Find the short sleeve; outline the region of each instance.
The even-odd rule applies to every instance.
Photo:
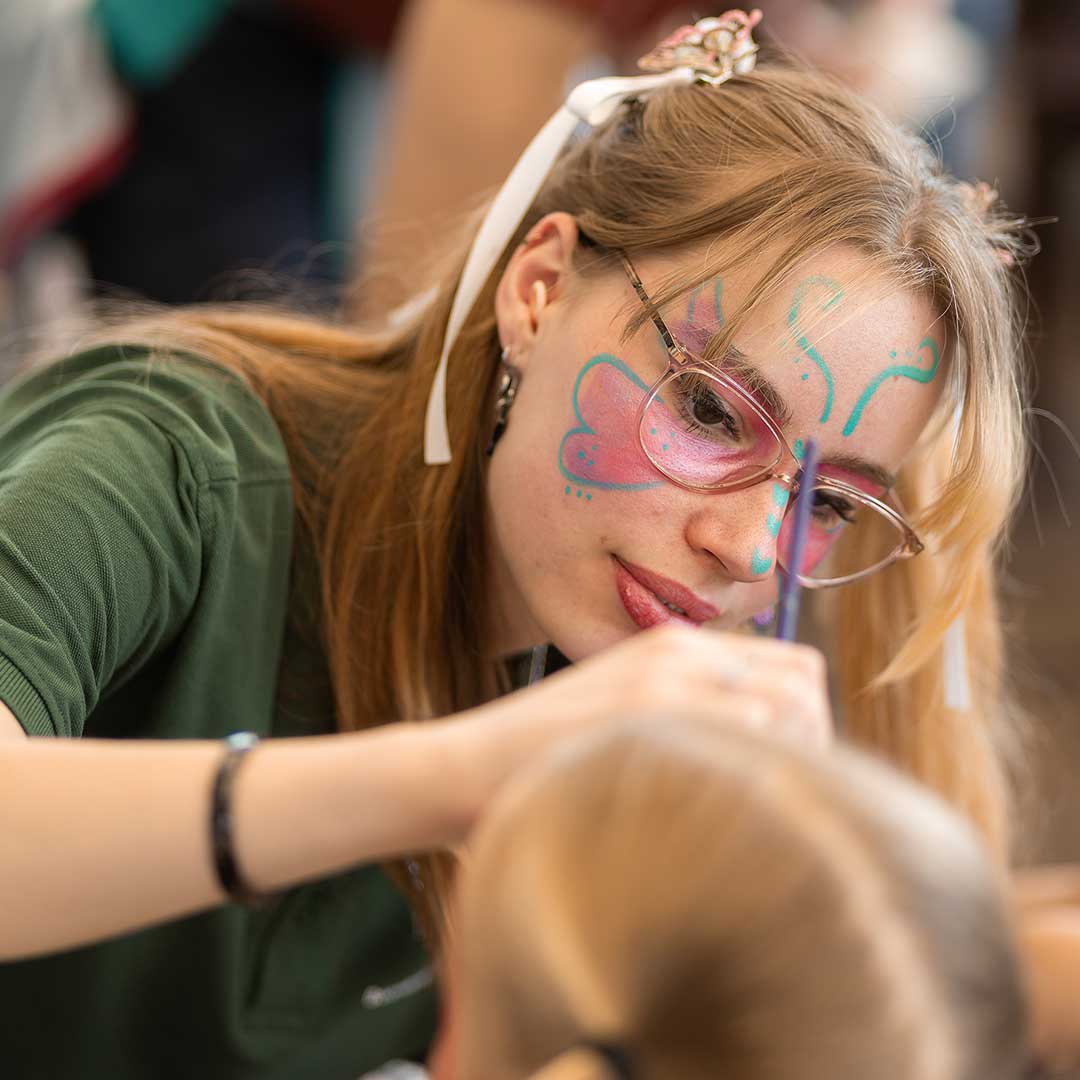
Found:
[[[148,656],[165,645],[183,621],[197,591],[202,547],[198,482],[183,447],[141,409],[137,388],[124,388],[45,425],[0,466],[0,696],[30,734],[80,735],[86,718],[107,686],[120,682]]]

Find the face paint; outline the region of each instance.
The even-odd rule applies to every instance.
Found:
[[[828,554],[845,524],[841,519],[834,525],[827,527],[816,521],[811,513],[807,530],[802,565],[797,572],[805,576],[813,571]],[[785,518],[778,540],[778,551],[782,562],[789,571],[794,571],[791,562],[791,553],[794,540],[794,525],[795,515],[791,514]]]
[[[820,423],[825,424],[831,414],[834,395],[834,380],[826,361],[811,342],[801,326],[802,309],[808,295],[813,291],[821,290],[826,297],[820,306],[820,312],[826,312],[843,300],[844,293],[839,284],[830,278],[823,276],[814,276],[799,284],[795,291],[787,321],[797,346],[819,369],[825,381],[826,393]],[[796,358],[794,362],[799,363],[801,358]]]
[[[788,500],[790,496],[789,488],[781,484],[772,483],[772,494],[773,508],[770,512],[767,519],[767,528],[771,536],[775,538],[779,533],[783,521]]]
[[[646,490],[662,483],[651,463],[642,451],[638,437],[637,411],[648,386],[620,359],[610,354],[600,354],[590,359],[579,372],[574,384],[572,404],[577,424],[564,435],[559,447],[559,466],[562,473],[572,484],[619,491]]]
[[[763,575],[771,569],[774,561],[769,557],[762,554],[758,548],[755,548],[752,554],[751,563],[751,570],[754,575],[758,576]]]
[[[778,538],[786,518],[785,513],[790,497],[790,489],[783,484],[773,482],[772,487],[772,498],[773,506],[767,516],[766,527],[770,536],[774,539]],[[772,560],[762,555],[759,548],[755,548],[751,562],[751,569],[756,574],[766,573],[772,565]],[[798,438],[792,446],[793,455],[800,463],[805,457],[804,440]]]
[[[672,382],[647,407],[640,441],[637,411],[648,387],[623,361],[608,353],[591,358],[579,374],[574,386],[573,407],[578,425],[566,433],[560,445],[559,462],[562,475],[576,485],[623,491],[648,489],[660,483],[652,460],[686,484],[708,486],[725,477],[750,472],[774,444],[765,421],[730,394],[722,398],[723,388],[699,375],[689,375]],[[707,424],[715,412],[731,424],[731,429],[718,422]],[[649,456],[641,452],[642,440]]]
[[[810,574],[826,558],[837,541],[852,524],[826,505],[811,511],[802,567],[799,573]],[[883,499],[888,492],[879,484],[875,484],[859,474],[834,466],[822,466],[819,477],[841,481],[871,497]],[[789,515],[783,523],[778,540],[781,561],[790,569],[790,553],[793,540],[793,515]],[[861,513],[874,513],[867,508],[863,508]],[[857,515],[861,512],[856,508],[853,512]]]
[[[882,485],[873,482],[862,475],[834,465],[823,465],[819,472],[819,476],[840,481],[853,487],[871,497],[881,500],[886,497],[889,490]]]
[[[729,477],[735,479],[758,469],[763,458],[769,459],[774,442],[767,426],[755,412],[744,405],[732,393],[722,398],[723,388],[700,376],[688,375],[667,384],[661,396],[654,398],[646,412],[642,440],[652,459],[681,481],[691,485],[709,486]],[[727,418],[723,423],[713,418],[721,415]]]
[[[858,399],[841,433],[846,437],[851,435],[856,429],[862,417],[864,409],[885,381],[894,377],[908,378],[920,383],[929,383],[936,375],[940,359],[937,345],[933,339],[925,338],[919,345],[916,352],[921,354],[928,350],[931,363],[929,367],[921,367],[911,364],[890,365],[871,380]],[[890,353],[891,358],[895,359],[897,355],[895,350]],[[912,353],[908,352],[905,358],[912,358]]]
[[[699,286],[691,293],[685,318],[681,321],[673,324],[672,331],[677,340],[696,357],[701,357],[705,351],[711,338],[724,324],[724,318],[722,310],[722,295],[723,283],[721,278],[717,278],[710,287],[708,283]]]

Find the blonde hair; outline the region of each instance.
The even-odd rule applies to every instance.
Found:
[[[454,1040],[459,1080],[600,1080],[610,1074],[602,1056],[585,1049],[592,1042],[617,1046],[630,1059],[635,1077],[866,1080],[1019,1080],[1027,1060],[1027,1011],[1015,949],[996,874],[972,828],[940,800],[860,753],[842,750],[818,757],[732,730],[661,717],[592,734],[558,751],[509,791],[480,826],[464,878],[455,954]]]
[[[993,564],[1022,481],[1021,346],[1014,281],[1001,267],[1001,251],[1023,254],[1020,228],[997,213],[980,214],[917,138],[898,131],[875,110],[819,73],[766,65],[719,88],[680,86],[626,105],[609,123],[568,151],[556,166],[472,310],[452,354],[446,392],[454,461],[433,469],[421,461],[424,409],[463,252],[432,303],[407,326],[350,328],[268,310],[225,306],[184,310],[109,331],[123,340],[191,351],[245,374],[275,416],[291,455],[302,550],[310,553],[319,585],[319,630],[329,661],[340,729],[445,715],[490,699],[508,685],[506,666],[488,647],[486,597],[488,553],[484,444],[490,434],[499,345],[494,320],[494,289],[511,254],[530,227],[550,210],[571,212],[601,254],[617,247],[633,253],[717,240],[699,278],[673,281],[655,297],[662,304],[755,248],[781,252],[761,283],[766,290],[799,260],[835,243],[851,244],[902,286],[930,294],[948,327],[953,385],[944,409],[960,406],[955,457],[948,425],[935,424],[916,457],[903,469],[900,490],[931,552],[827,598],[828,650],[847,732],[936,788],[975,820],[1003,859],[1008,845],[1006,784],[1000,751],[1003,718],[1002,651]],[[963,614],[970,653],[978,658],[970,712],[950,712],[943,703],[941,644],[945,628]],[[418,900],[429,929],[438,926],[451,862],[440,854],[421,860],[427,887]]]

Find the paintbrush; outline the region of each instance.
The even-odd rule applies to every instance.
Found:
[[[799,570],[803,563],[813,499],[812,489],[817,477],[818,459],[818,448],[813,440],[807,440],[794,510],[793,538],[787,562],[787,569],[781,581],[778,603],[778,618],[776,636],[779,640],[794,641],[796,636],[800,596]]]

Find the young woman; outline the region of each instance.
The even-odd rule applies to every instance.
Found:
[[[738,1077],[742,1080],[1027,1080],[1030,1062],[1025,994],[1009,913],[997,876],[973,830],[939,800],[863,754],[844,749],[822,756],[729,729],[670,723],[623,726],[573,740],[507,786],[479,826],[464,868],[450,951],[447,1012],[433,1060],[434,1080],[603,1080]]]
[[[805,584],[819,587],[829,675],[843,731],[938,790],[975,821],[1003,860],[1009,820],[1000,746],[1005,722],[993,559],[1022,479],[1021,350],[1011,262],[1023,253],[1018,223],[939,171],[927,148],[819,74],[776,66],[748,72],[750,16],[732,13],[680,34],[652,60],[659,73],[617,83],[614,113],[550,164],[571,108],[541,132],[503,191],[526,202],[521,218],[502,195],[439,294],[406,324],[352,328],[251,308],[197,308],[104,329],[95,344],[9,388],[0,404],[0,954],[6,1059],[44,1073],[272,1075],[351,1074],[390,1058],[423,1054],[433,1025],[432,969],[403,895],[435,944],[455,845],[506,778],[550,743],[635,708],[654,707],[826,741],[833,726],[821,653],[738,633],[769,606],[787,566],[791,496],[815,500]],[[549,641],[575,662],[570,669],[509,697],[513,656]],[[800,453],[813,437],[825,463],[818,488],[800,494]],[[251,752],[216,740],[242,730],[277,737]],[[260,908],[221,904],[276,893]],[[979,664],[963,679],[963,643]],[[439,445],[443,399],[451,441]]]

